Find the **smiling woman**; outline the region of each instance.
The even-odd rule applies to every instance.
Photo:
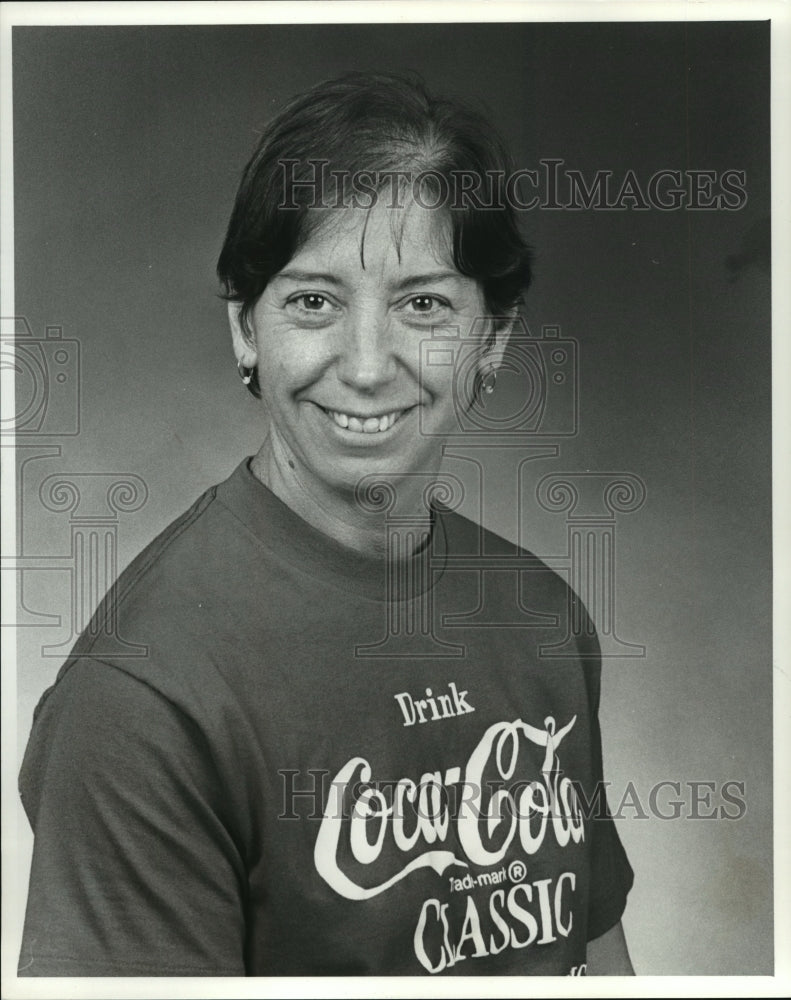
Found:
[[[400,209],[378,205],[365,212],[349,207],[316,231],[262,293],[245,322],[239,304],[231,302],[229,311],[237,356],[243,368],[254,368],[270,419],[270,433],[253,463],[253,472],[293,509],[318,528],[365,552],[371,543],[371,515],[353,501],[358,481],[371,471],[398,481],[401,493],[410,490],[410,475],[440,468],[442,444],[456,424],[455,372],[453,366],[420,365],[424,341],[441,330],[471,330],[486,311],[477,281],[456,271],[441,249],[448,222],[441,214],[410,203]],[[480,344],[481,365],[496,369],[502,359],[508,328],[502,322],[488,345]],[[417,510],[420,496],[414,496],[409,505]],[[400,230],[397,245],[392,234],[396,224]]]
[[[383,75],[352,75],[322,85],[293,101],[266,130],[246,169],[219,262],[240,376],[265,407],[268,429],[259,453],[206,493],[137,558],[110,592],[38,708],[21,778],[23,802],[36,832],[21,975],[570,974],[631,971],[620,922],[633,876],[604,800],[598,708],[601,661],[596,634],[578,597],[542,561],[454,513],[456,480],[440,472],[444,445],[492,389],[529,279],[529,254],[511,207],[460,196],[507,172],[508,159],[488,124],[461,106],[432,97],[416,82]],[[527,626],[505,625],[517,586]],[[147,649],[145,657],[128,658],[118,636]]]

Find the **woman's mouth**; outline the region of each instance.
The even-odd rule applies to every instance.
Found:
[[[385,432],[391,428],[410,408],[396,410],[374,415],[352,414],[321,407],[330,416],[338,427],[350,432],[360,434],[373,434]]]

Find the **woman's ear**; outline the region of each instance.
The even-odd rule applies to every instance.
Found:
[[[253,368],[257,360],[257,351],[252,334],[247,328],[241,314],[241,303],[230,301],[228,305],[228,312],[229,324],[231,329],[234,352],[238,362],[246,368]]]

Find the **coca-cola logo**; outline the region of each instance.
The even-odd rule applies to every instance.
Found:
[[[545,718],[543,730],[521,720],[497,722],[488,728],[464,765],[424,774],[417,782],[406,776],[394,782],[374,782],[372,764],[362,756],[352,757],[338,771],[332,783],[314,849],[316,872],[342,897],[360,901],[382,893],[418,869],[431,868],[440,876],[450,867],[498,866],[517,839],[526,856],[539,851],[550,829],[559,847],[584,840],[583,817],[572,781],[561,772],[557,749],[576,723],[576,715],[557,732],[554,717]],[[366,885],[365,872],[386,853],[395,857],[413,854],[376,885]],[[530,773],[528,755],[522,752],[528,743],[545,749],[539,773]],[[485,778],[494,769],[499,787],[484,796]],[[457,808],[448,808],[448,790],[454,788]],[[350,815],[343,805],[354,791],[355,796]],[[340,858],[350,854],[354,864],[342,868]]]

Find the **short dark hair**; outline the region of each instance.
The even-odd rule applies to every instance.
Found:
[[[424,189],[456,191],[450,212],[453,263],[459,272],[478,281],[490,316],[505,316],[521,302],[531,278],[531,252],[521,232],[515,208],[501,197],[485,201],[470,195],[459,198],[457,184],[459,176],[473,177],[491,185],[512,171],[511,160],[500,137],[484,116],[459,101],[433,96],[417,76],[354,72],[319,84],[293,99],[266,127],[243,173],[217,268],[225,299],[241,304],[240,319],[246,327],[251,310],[269,282],[308,239],[323,213],[307,213],[316,203],[317,177],[328,178],[337,205],[339,178],[367,175],[376,190],[398,170],[418,176]],[[255,372],[248,387],[260,396]],[[322,182],[321,197],[328,192]]]

